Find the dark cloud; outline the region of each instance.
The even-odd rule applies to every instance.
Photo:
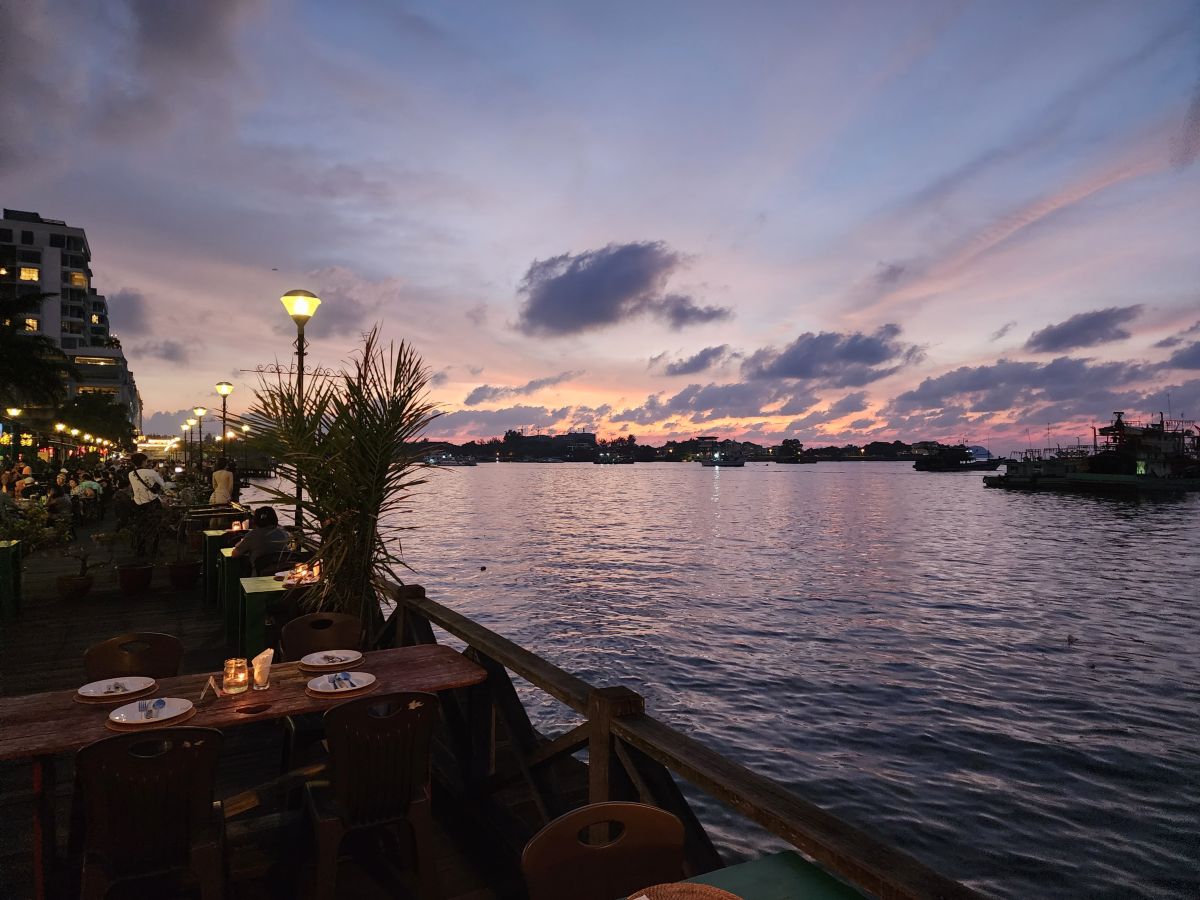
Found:
[[[397,280],[371,281],[344,267],[332,266],[308,272],[307,276],[315,286],[313,290],[322,298],[323,304],[306,329],[311,337],[342,336],[356,336],[363,332],[386,305],[395,308],[400,307],[404,300],[401,283]],[[276,324],[283,334],[294,335],[295,327],[285,320]]]
[[[151,319],[148,301],[141,292],[133,289],[122,289],[106,296],[112,332],[120,336],[141,336],[150,332]]]
[[[540,406],[515,406],[496,410],[463,410],[446,413],[438,417],[425,431],[430,438],[469,434],[482,438],[502,435],[506,430],[543,429],[556,424],[572,412],[571,406],[553,409]]]
[[[896,284],[904,274],[906,270],[906,266],[901,263],[879,263],[874,277],[876,282],[881,285],[888,286]]]
[[[823,409],[816,410],[790,423],[787,427],[788,431],[793,431],[806,428],[836,420],[850,414],[864,410],[867,406],[866,392],[860,391],[846,395]],[[796,414],[811,405],[811,401],[806,405],[797,407],[787,406],[779,410],[779,414],[788,415]]]
[[[129,352],[131,364],[136,365],[137,357],[150,357],[177,363],[187,363],[190,359],[191,346],[179,341],[168,339],[145,342],[132,347]]]
[[[699,305],[690,297],[678,293],[664,294],[668,279],[682,266],[682,258],[662,241],[615,244],[574,255],[568,253],[545,260],[535,260],[526,273],[518,292],[526,297],[519,312],[518,328],[525,333],[556,336],[576,334],[612,325],[640,315],[650,315],[663,320],[676,329],[690,325],[730,317],[733,311],[725,308]]]
[[[662,394],[650,395],[642,405],[620,411],[609,418],[614,422],[629,422],[646,425],[662,421],[673,416],[685,417],[687,422],[699,424],[722,418],[745,418],[769,414],[763,409],[788,398],[790,389],[762,380],[740,383],[716,384],[690,384],[665,401]]]
[[[1198,321],[1191,326],[1175,335],[1163,339],[1157,342],[1153,345],[1155,348],[1168,349],[1176,347],[1184,343],[1185,336],[1200,333],[1200,321]]]
[[[488,309],[486,304],[480,303],[468,309],[465,314],[467,319],[473,324],[477,326],[482,326],[486,324],[488,316]]]
[[[667,362],[664,367],[664,373],[671,376],[684,375],[692,375],[706,370],[722,362],[729,353],[729,345],[723,345],[707,347],[689,357],[671,362]],[[663,360],[667,354],[663,353],[651,359],[652,365]]]
[[[583,375],[584,371],[569,371],[554,375],[532,380],[522,385],[514,386],[501,386],[481,385],[473,389],[463,401],[465,405],[472,406],[494,401],[533,394],[540,390],[578,378]]]
[[[1193,342],[1174,352],[1164,365],[1168,368],[1185,369],[1200,369],[1200,342]]]
[[[174,411],[158,411],[143,417],[142,426],[145,434],[172,437],[181,435],[181,424],[188,418],[193,416],[191,407]]]
[[[886,324],[870,335],[859,332],[848,334],[834,332],[804,333],[781,350],[765,348],[753,353],[743,364],[743,374],[752,379],[793,379],[810,381],[816,385],[835,387],[854,387],[861,386],[891,375],[907,364],[919,361],[924,356],[919,347],[902,343],[897,339],[901,331],[898,325]]]
[[[1142,310],[1140,304],[1126,307],[1114,307],[1078,314],[1060,323],[1049,326],[1032,334],[1024,347],[1031,352],[1055,353],[1127,339],[1131,333],[1120,326],[1136,318]]]
[[[448,369],[444,369],[431,373],[429,377],[429,382],[430,386],[438,386],[443,385],[448,382],[450,377]]]
[[[993,342],[997,341],[1003,338],[1018,324],[1016,320],[1012,320],[1007,322],[989,336],[989,340]]]
[[[1104,417],[1113,409],[1126,408],[1112,405],[1128,395],[1128,385],[1153,376],[1152,368],[1139,363],[1127,362],[1096,363],[1089,359],[1060,357],[1046,363],[1000,360],[993,364],[975,367],[962,367],[923,381],[916,388],[896,396],[886,409],[894,427],[919,429],[923,425],[943,424],[941,417],[949,410],[960,410],[960,416],[998,413],[1011,409],[1020,417],[1036,416],[1044,419],[1042,411],[1053,404],[1063,404],[1060,417],[1079,416]]]
[[[247,95],[247,76],[237,43],[244,25],[267,6],[264,0],[176,0],[167,4],[151,0],[116,0],[103,4],[103,14],[89,15],[64,0],[27,0],[21,3],[0,4],[0,84],[0,121],[5,122],[5,137],[0,142],[0,163],[11,165],[54,157],[92,137],[132,144],[168,131],[199,114],[205,116],[208,129],[230,120],[229,111]],[[63,28],[66,19],[74,20],[76,28]]]

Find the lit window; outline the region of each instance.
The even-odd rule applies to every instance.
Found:
[[[36,318],[26,318],[24,323],[25,325],[25,331],[30,332],[37,332],[39,329],[39,320]]]
[[[92,314],[90,318],[91,324],[96,325],[101,324],[100,317],[98,314]]]
[[[38,269],[33,267],[27,267],[21,266],[19,272],[19,280],[21,281],[36,282],[40,280],[40,273]]]
[[[81,272],[72,272],[70,275],[70,284],[75,287],[86,288],[88,285],[87,278],[85,274]]]
[[[114,366],[118,364],[117,359],[106,357],[78,356],[74,358],[74,364],[81,365]]]

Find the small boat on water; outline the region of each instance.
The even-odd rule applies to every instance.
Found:
[[[1004,461],[1000,458],[978,458],[972,450],[963,444],[939,447],[933,452],[918,456],[912,467],[918,471],[939,472],[956,472],[995,471]]]
[[[741,455],[736,453],[715,451],[710,455],[700,458],[700,464],[704,467],[717,467],[722,468],[745,467],[745,458]]]
[[[461,457],[447,453],[432,454],[424,459],[427,465],[442,467],[473,467],[477,465],[476,459],[469,457]]]
[[[1006,461],[1006,474],[983,478],[986,487],[1042,491],[1046,490],[1109,493],[1164,493],[1200,491],[1200,433],[1192,420],[1168,420],[1160,414],[1159,421],[1144,425],[1126,420],[1123,412],[1115,412],[1112,424],[1095,430],[1093,446],[1025,450],[1018,458]]]
[[[632,465],[635,461],[631,456],[608,451],[601,451],[596,454],[593,463],[599,465]]]

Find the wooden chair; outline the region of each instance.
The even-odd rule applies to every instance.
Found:
[[[221,804],[213,800],[215,774],[223,738],[218,730],[193,727],[176,727],[141,733],[122,734],[103,739],[78,750],[75,767],[84,809],[83,865],[81,898],[104,898],[113,885],[121,881],[183,874],[189,870],[200,886],[202,900],[222,898],[225,884],[224,816]]]
[[[280,637],[281,661],[297,661],[308,654],[324,650],[361,649],[361,620],[353,615],[323,612],[302,615],[289,621],[282,627]],[[318,743],[324,736],[323,721],[317,713],[284,717],[283,724],[285,733],[280,770],[285,773],[290,770],[293,756],[297,750]]]
[[[325,650],[360,649],[361,641],[361,621],[357,616],[337,613],[318,612],[300,616],[288,622],[282,627],[280,643],[284,661],[296,661],[311,653]]]
[[[549,823],[530,840],[523,851],[521,864],[530,900],[617,900],[650,885],[677,881],[684,877],[684,827],[677,817],[654,806],[629,802],[606,802],[589,805],[572,811]],[[609,826],[616,837],[598,843],[590,842],[587,837],[593,826],[614,823]]]
[[[325,713],[324,719],[330,754],[330,780],[305,784],[305,801],[316,831],[316,898],[335,897],[337,861],[342,838],[351,831],[405,823],[412,838],[417,872],[417,895],[424,900],[433,900],[438,894],[430,802],[430,743],[432,728],[438,716],[438,697],[425,693],[406,692],[379,696],[369,696],[337,705]]]
[[[178,675],[184,651],[182,642],[174,636],[161,633],[136,632],[120,635],[90,647],[84,653],[84,664],[88,679],[93,680],[136,675],[160,678]]]

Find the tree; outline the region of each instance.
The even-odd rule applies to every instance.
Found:
[[[124,447],[132,447],[134,432],[128,409],[122,404],[111,401],[107,396],[98,394],[79,394],[59,408],[58,419],[82,431],[105,437],[118,442]]]
[[[79,377],[78,371],[48,337],[24,331],[25,313],[39,312],[43,301],[55,294],[38,294],[18,295],[14,284],[11,289],[0,292],[0,406],[54,406],[66,396],[66,379]]]

